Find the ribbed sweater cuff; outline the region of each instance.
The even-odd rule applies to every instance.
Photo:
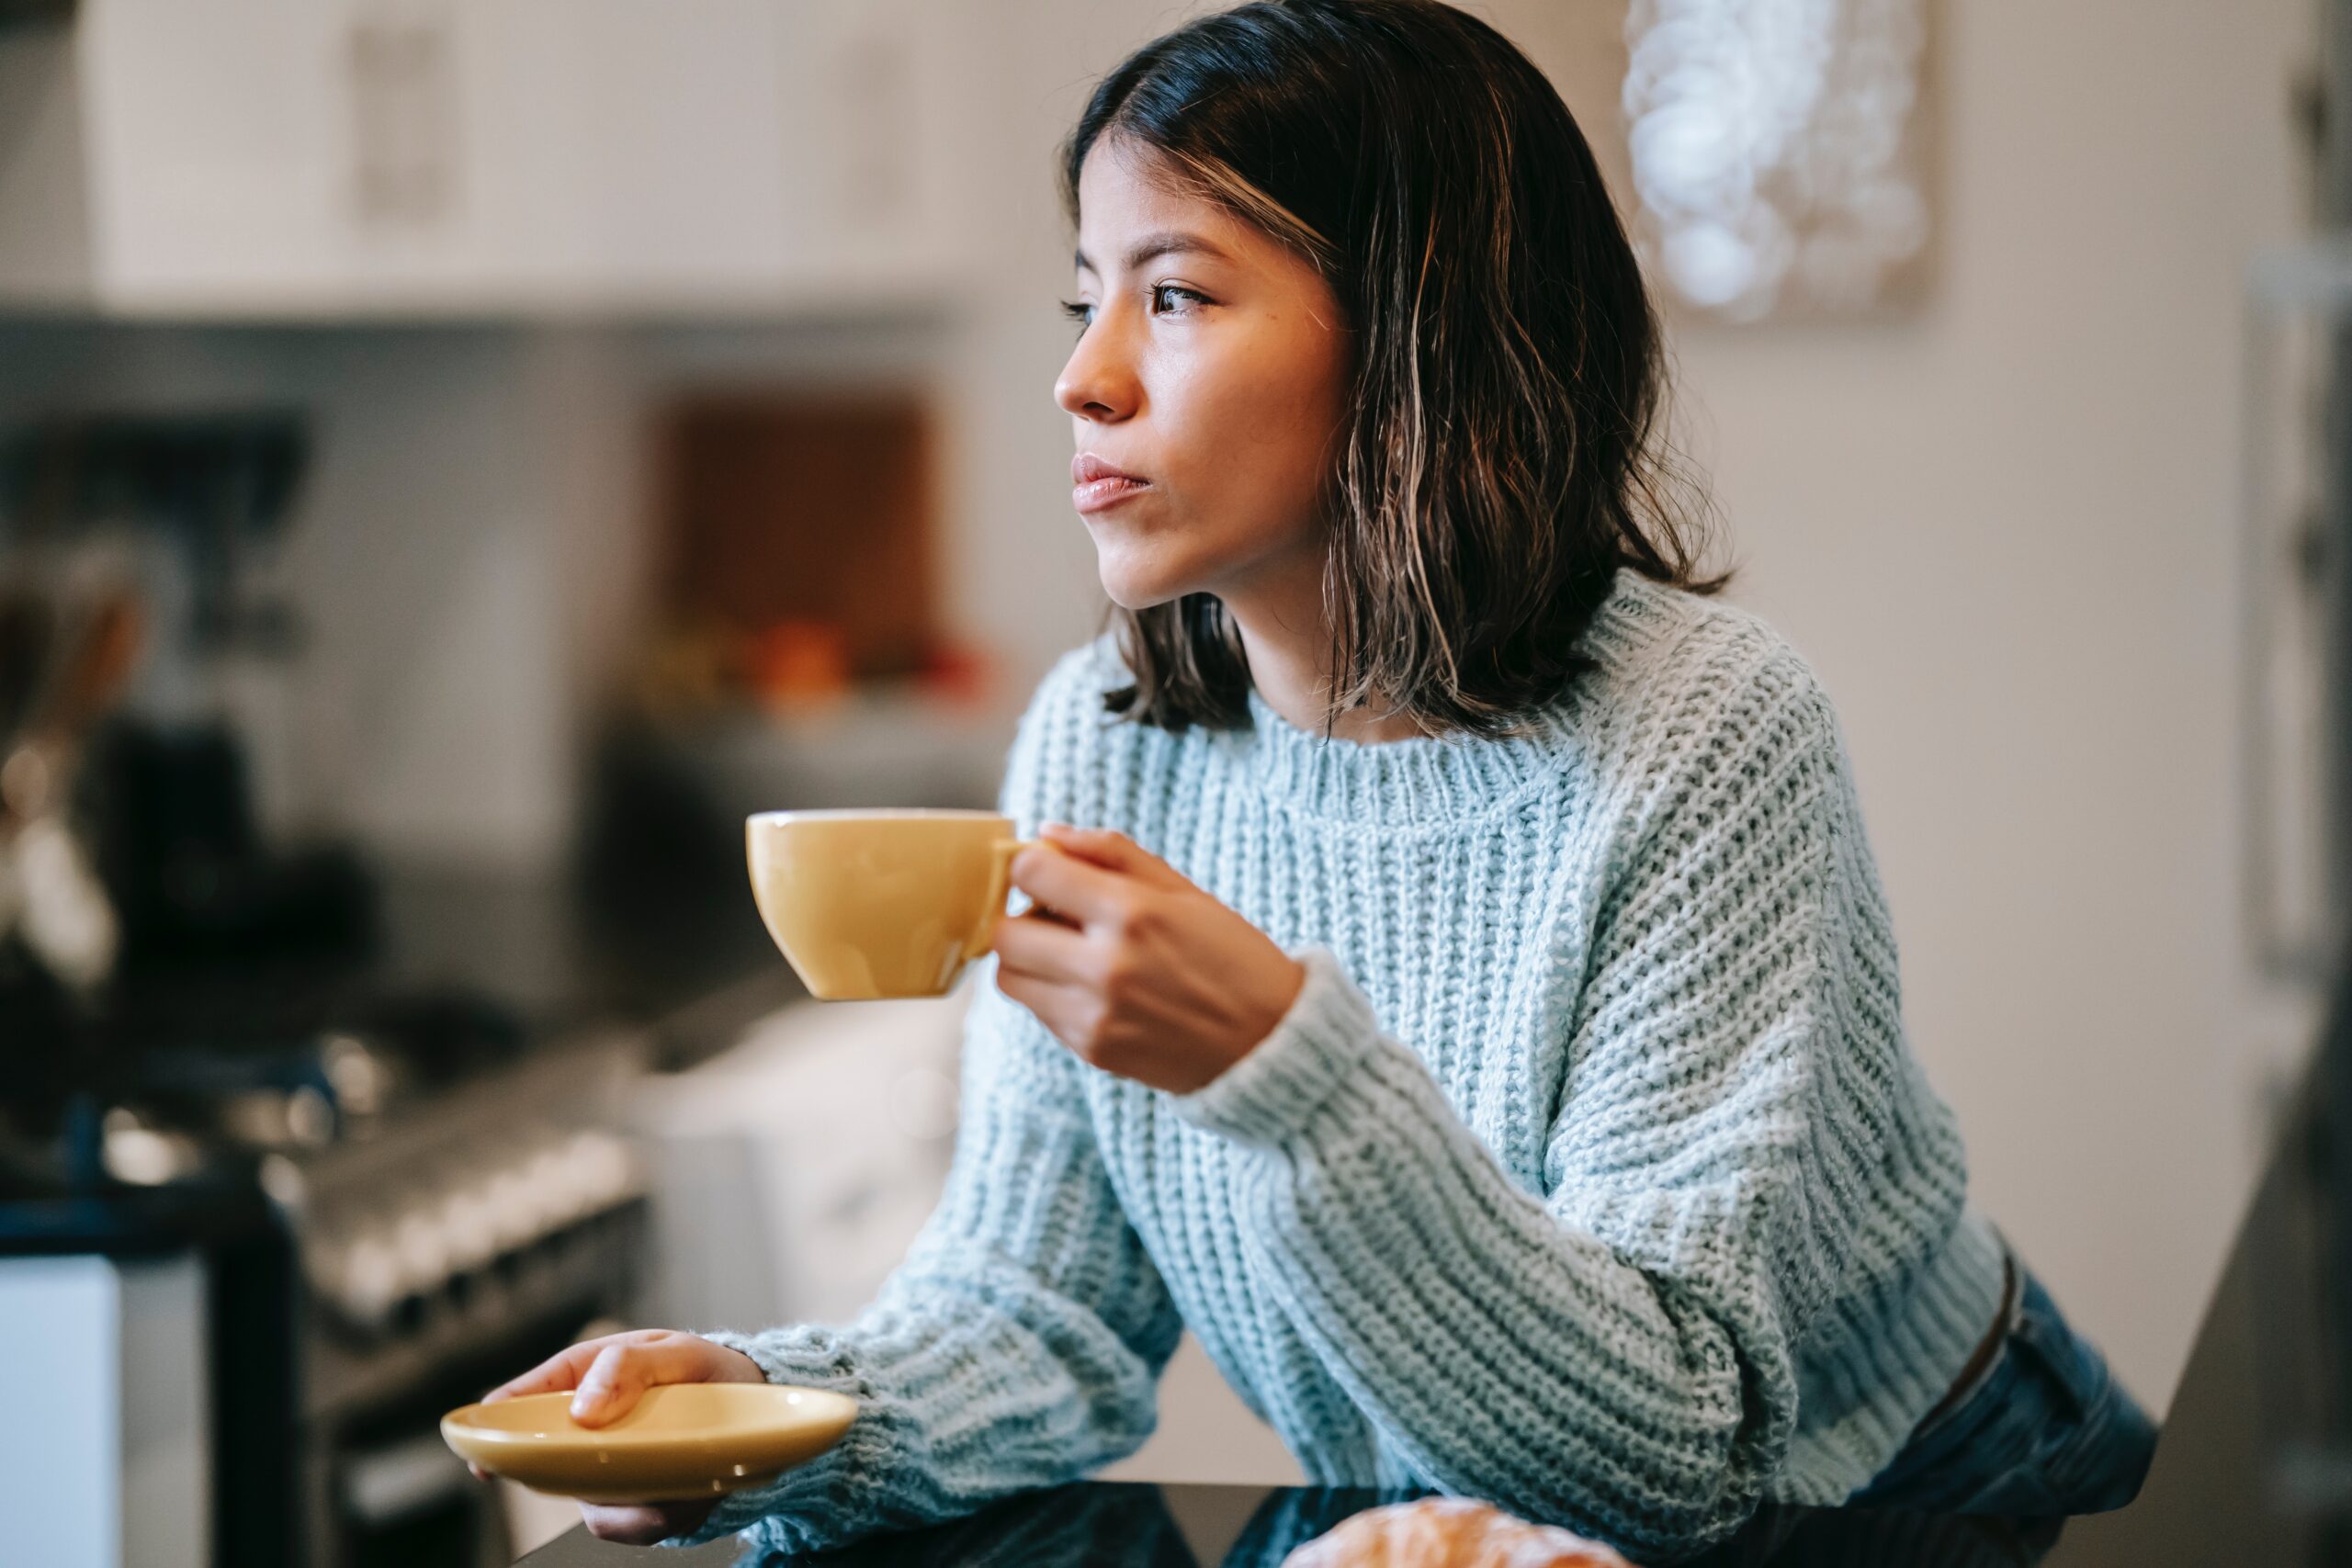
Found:
[[[1305,983],[1288,1012],[1256,1047],[1199,1090],[1170,1097],[1176,1113],[1193,1124],[1244,1145],[1277,1148],[1295,1135],[1379,1042],[1379,1029],[1368,1000],[1341,970],[1334,954],[1323,945],[1309,945],[1292,953],[1306,970]]]
[[[861,1397],[858,1416],[835,1446],[769,1483],[729,1495],[695,1531],[658,1542],[663,1546],[694,1546],[732,1534],[765,1519],[830,1521],[844,1516],[853,1502],[849,1493],[861,1468],[870,1473],[878,1464],[888,1438],[876,1428],[872,1406]],[[859,1398],[855,1378],[845,1373],[837,1351],[829,1348],[792,1346],[788,1335],[711,1331],[701,1336],[751,1358],[772,1384],[827,1388]]]

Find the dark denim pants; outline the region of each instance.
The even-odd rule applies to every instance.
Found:
[[[1933,1512],[2032,1517],[2092,1513],[2120,1507],[2136,1495],[2154,1454],[2156,1428],[2129,1393],[2114,1382],[2102,1354],[2073,1330],[2043,1287],[2011,1252],[2006,1328],[1999,1350],[1975,1387],[1916,1430],[1884,1470],[1849,1500],[1856,1506]]]

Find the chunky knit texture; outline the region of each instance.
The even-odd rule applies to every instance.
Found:
[[[1025,832],[1045,819],[1122,829],[1302,958],[1309,978],[1292,1011],[1248,1056],[1197,1093],[1174,1096],[1088,1067],[979,974],[966,1043],[960,1140],[943,1201],[875,1303],[853,1323],[714,1336],[752,1356],[773,1380],[846,1391],[862,1411],[837,1450],[718,1510],[698,1540],[755,1523],[767,1544],[795,1551],[968,1511],[997,1494],[1074,1478],[1138,1448],[1155,1426],[1155,1382],[1185,1325],[1317,1483],[1432,1486],[1606,1539],[1639,1560],[1670,1558],[1730,1532],[1765,1498],[1830,1504],[1869,1480],[1949,1386],[1997,1311],[1999,1240],[1965,1200],[1962,1142],[1903,1039],[1892,931],[1834,713],[1807,664],[1754,615],[1625,573],[1588,634],[1599,669],[1510,740],[1325,741],[1253,700],[1250,731],[1170,733],[1107,720],[1100,694],[1123,675],[1106,642],[1065,658],[1023,716],[1002,798]]]

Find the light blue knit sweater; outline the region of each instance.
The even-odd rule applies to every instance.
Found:
[[[1623,572],[1588,636],[1600,666],[1517,740],[1322,741],[1253,698],[1251,731],[1170,733],[1105,719],[1099,694],[1122,675],[1107,642],[1062,660],[1023,717],[1002,798],[1025,832],[1045,819],[1118,828],[1153,850],[1307,963],[1309,980],[1289,1016],[1250,1055],[1199,1092],[1176,1097],[1086,1066],[979,973],[966,1043],[960,1137],[944,1201],[874,1304],[852,1323],[713,1336],[751,1354],[773,1380],[846,1391],[862,1411],[840,1447],[773,1485],[729,1499],[695,1540],[755,1524],[769,1545],[795,1551],[967,1511],[1000,1493],[1072,1479],[1138,1448],[1155,1426],[1155,1383],[1184,1325],[1317,1483],[1434,1486],[1611,1540],[1638,1559],[1673,1557],[1735,1529],[1762,1498],[1828,1504],[1870,1479],[1950,1384],[1996,1314],[2003,1264],[1996,1236],[1965,1200],[1961,1139],[1904,1042],[1892,932],[1833,710],[1805,662],[1758,617]]]

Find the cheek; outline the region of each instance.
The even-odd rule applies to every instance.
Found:
[[[1187,513],[1198,526],[1260,550],[1309,532],[1317,523],[1316,507],[1332,457],[1339,398],[1329,377],[1312,361],[1321,348],[1276,337],[1238,342],[1215,361],[1171,371],[1161,408],[1169,440]]]

